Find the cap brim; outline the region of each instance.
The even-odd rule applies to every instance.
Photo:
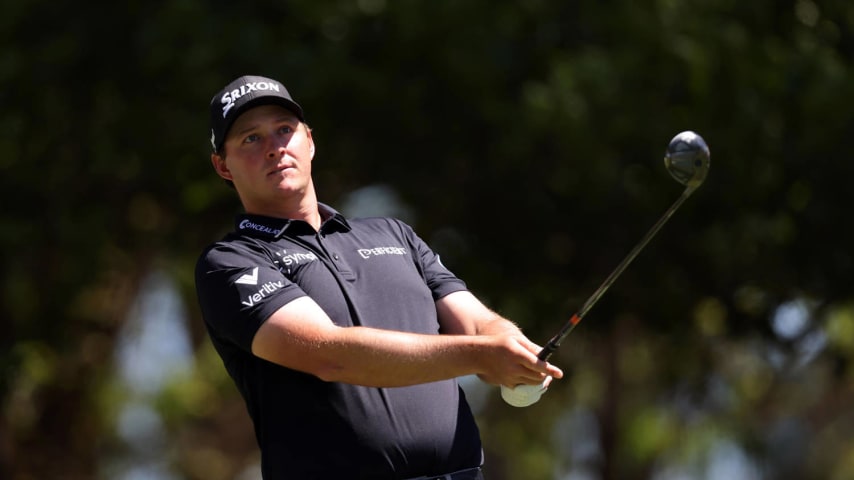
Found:
[[[262,96],[249,100],[238,107],[233,113],[229,115],[225,123],[221,139],[217,147],[217,151],[221,150],[223,145],[234,122],[244,113],[250,109],[258,106],[267,105],[278,105],[283,107],[292,112],[300,121],[304,122],[305,120],[302,108],[294,102],[282,97],[274,96]]]

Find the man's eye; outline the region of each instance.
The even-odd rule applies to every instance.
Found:
[[[289,126],[281,126],[279,130],[280,133],[288,134],[292,132],[294,130]]]
[[[251,134],[253,135],[249,135],[244,139],[243,143],[253,143],[259,139],[259,136],[256,134]]]

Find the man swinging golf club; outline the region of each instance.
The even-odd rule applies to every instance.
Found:
[[[551,379],[563,376],[561,370],[536,356],[542,349],[525,337],[515,325],[484,306],[407,225],[392,218],[350,219],[318,201],[311,175],[316,149],[302,109],[278,80],[244,75],[230,83],[210,101],[212,160],[214,171],[234,188],[246,212],[238,216],[234,231],[205,249],[196,264],[196,286],[201,309],[210,338],[245,401],[262,454],[262,473],[265,480],[301,479],[482,479],[482,449],[478,429],[456,377],[475,374],[488,383],[505,386],[538,385],[536,399]]]

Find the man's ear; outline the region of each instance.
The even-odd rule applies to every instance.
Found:
[[[211,153],[211,162],[216,173],[221,177],[226,180],[231,181],[233,180],[231,173],[226,164],[225,157],[217,153]]]
[[[307,124],[303,124],[306,131],[306,135],[309,141],[311,142],[310,151],[311,158],[313,159],[316,151],[311,129]]]

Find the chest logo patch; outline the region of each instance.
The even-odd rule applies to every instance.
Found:
[[[380,256],[385,255],[406,255],[408,251],[404,248],[400,247],[374,247],[376,248],[364,249],[359,249],[357,250],[360,256],[364,259],[368,259],[372,257]]]

